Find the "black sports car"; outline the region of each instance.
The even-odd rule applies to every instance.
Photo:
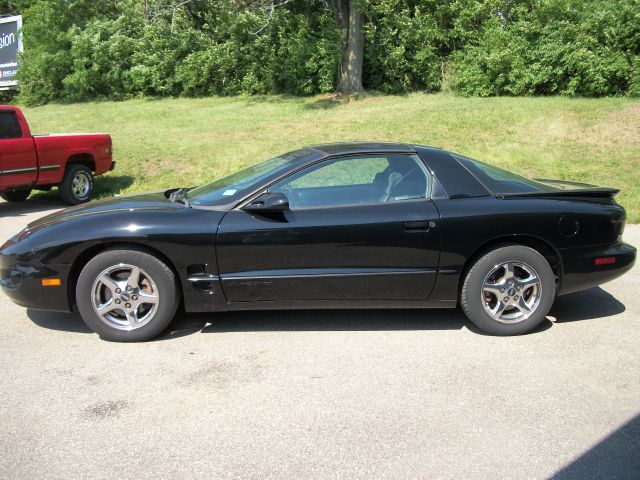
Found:
[[[612,199],[618,190],[564,181],[530,180],[498,168],[436,148],[402,144],[358,143],[318,145],[290,152],[201,187],[103,200],[57,212],[38,220],[5,243],[0,250],[0,281],[3,291],[19,305],[35,309],[69,311],[76,305],[86,324],[107,340],[138,341],[153,338],[167,327],[182,300],[186,312],[303,308],[452,308],[460,304],[467,316],[484,331],[498,335],[520,334],[531,330],[545,318],[556,296],[601,284],[631,269],[637,250],[621,241],[626,211]]]

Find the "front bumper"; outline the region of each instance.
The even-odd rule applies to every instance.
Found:
[[[585,247],[560,250],[563,260],[563,271],[558,295],[570,293],[590,288],[610,281],[624,274],[632,268],[636,259],[636,248],[623,242],[607,247]],[[614,258],[614,262],[596,266],[595,260],[599,258]]]
[[[69,265],[42,265],[32,254],[12,255],[5,255],[0,251],[0,290],[10,298],[15,304],[28,308],[67,312],[71,311],[68,295],[67,283],[69,276]],[[42,279],[57,278],[61,280],[61,286],[42,286]]]

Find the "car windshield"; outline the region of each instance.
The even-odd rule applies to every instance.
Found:
[[[497,167],[466,157],[458,155],[453,156],[464,166],[491,192],[495,194],[538,192],[556,191],[557,189],[543,183],[523,177]]]
[[[262,162],[205,185],[196,188],[188,192],[188,199],[191,205],[200,206],[212,206],[228,204],[240,199],[257,187],[263,181],[273,177],[277,177],[296,163],[310,160],[315,156],[320,156],[317,152],[307,149],[300,149]]]

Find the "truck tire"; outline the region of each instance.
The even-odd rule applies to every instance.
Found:
[[[93,193],[94,181],[93,175],[91,171],[87,166],[80,164],[72,164],[67,167],[63,180],[58,187],[59,198],[65,203],[71,205],[76,205],[89,201]]]
[[[0,193],[1,198],[8,202],[20,202],[24,201],[28,198],[31,193],[32,189],[18,189],[14,190],[10,190]]]

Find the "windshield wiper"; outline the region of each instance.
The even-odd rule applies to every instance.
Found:
[[[187,197],[187,192],[191,189],[183,188],[179,188],[174,190],[169,191],[168,199],[175,203],[180,203],[188,207],[191,207]]]

